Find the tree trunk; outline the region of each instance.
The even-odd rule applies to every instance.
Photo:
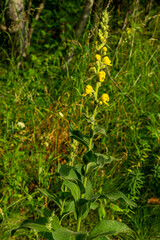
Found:
[[[20,55],[23,57],[25,57],[25,48],[27,39],[26,24],[25,17],[24,4],[24,0],[9,0],[8,3],[8,8],[6,12],[6,18],[5,16],[7,30],[10,35],[10,44],[9,44],[13,53],[13,50],[16,55]]]
[[[82,14],[79,20],[75,30],[76,36],[78,40],[84,30],[86,26],[88,18],[93,6],[94,2],[94,0],[87,0],[84,6]]]

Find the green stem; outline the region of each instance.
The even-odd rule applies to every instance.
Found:
[[[63,213],[66,200],[65,198],[62,203],[62,204],[61,208],[60,213],[61,218]],[[70,166],[72,166],[72,162],[70,160],[68,164]],[[64,190],[64,192],[67,192],[67,188],[65,185]],[[60,219],[59,223],[60,225],[62,221],[62,217],[61,220]]]
[[[88,164],[87,163],[85,170],[84,179],[83,183],[85,189],[86,188],[87,180],[88,166]],[[82,218],[81,217],[81,212],[79,217],[78,215],[77,224],[77,232],[81,231],[80,230]],[[81,198],[83,199],[84,198],[84,194],[85,193],[81,194]]]
[[[97,106],[98,92],[99,86],[100,88],[99,82],[96,83],[95,98],[95,106],[92,117],[92,124],[91,128],[93,131],[94,132],[95,123],[95,119],[97,111]],[[84,180],[83,183],[85,189],[86,187],[87,181],[88,165],[88,163],[85,168]],[[80,230],[82,218],[81,217],[81,213],[79,217],[78,215],[77,224],[77,232],[81,231]],[[92,133],[92,135],[89,142],[89,152],[92,148],[92,144],[94,135]],[[84,198],[84,194],[85,193],[81,194],[81,198]]]
[[[96,83],[95,98],[95,106],[92,117],[92,124],[91,128],[93,131],[94,132],[95,123],[95,119],[97,111],[97,103],[98,95],[98,91],[100,84],[99,86],[99,82]],[[93,137],[95,136],[92,135],[90,139],[89,146],[89,151],[90,151],[92,147]]]
[[[61,218],[64,210],[64,207],[66,199],[64,199],[62,203],[62,204],[60,212],[60,213]],[[67,187],[65,185],[64,192],[68,191],[67,190]],[[62,221],[62,217],[59,222],[60,225]]]

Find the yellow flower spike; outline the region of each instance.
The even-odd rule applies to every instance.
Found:
[[[107,47],[103,47],[102,50],[104,52],[108,51],[107,50]]]
[[[104,103],[105,104],[108,106],[110,105],[106,102],[109,102],[109,95],[105,93],[103,95],[102,93],[100,104]]]
[[[104,81],[106,74],[104,71],[100,71],[98,74],[99,80],[100,82],[104,82]]]
[[[94,91],[91,85],[87,85],[85,88],[85,93],[83,93],[83,96],[86,96]]]
[[[101,60],[101,56],[98,54],[96,54],[95,57],[96,60],[99,61]]]
[[[110,57],[105,56],[107,57],[104,57],[102,61],[103,61],[103,63],[107,65],[112,66],[111,61],[109,58]]]

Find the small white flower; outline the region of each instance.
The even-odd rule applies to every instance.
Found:
[[[63,113],[59,112],[59,115],[62,117],[64,117]]]
[[[18,127],[23,128],[21,129],[25,128],[25,124],[23,122],[19,122],[17,123]]]
[[[47,147],[50,145],[48,144],[50,143],[46,142],[43,144]]]

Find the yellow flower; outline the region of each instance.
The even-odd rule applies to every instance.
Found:
[[[127,26],[126,30],[128,35],[130,35],[132,32],[131,28],[128,28]]]
[[[103,63],[107,65],[112,66],[111,61],[109,58],[110,57],[105,56],[107,57],[104,57],[102,61],[103,61]]]
[[[104,103],[108,106],[110,105],[106,102],[109,102],[109,95],[105,93],[103,95],[102,93],[100,104]]]
[[[97,55],[96,53],[95,58],[97,61],[101,60],[101,57],[98,53]]]
[[[104,39],[104,37],[102,36],[100,36],[100,40],[103,41]]]
[[[87,96],[89,94],[93,92],[93,89],[91,85],[87,85],[85,88],[85,93],[83,93],[83,96]]]
[[[103,82],[105,78],[106,74],[104,71],[100,71],[98,75],[100,83],[101,82]]]
[[[103,47],[102,49],[105,53],[107,51],[107,47]]]

